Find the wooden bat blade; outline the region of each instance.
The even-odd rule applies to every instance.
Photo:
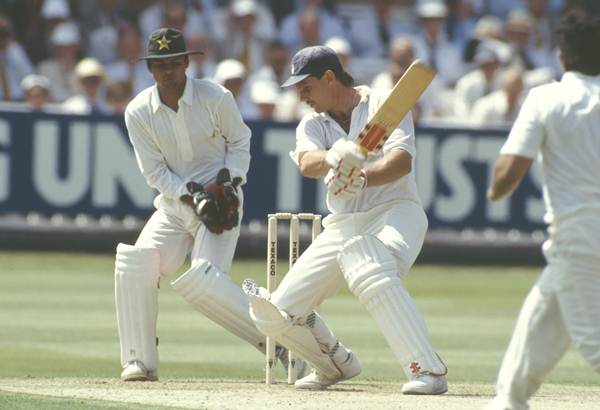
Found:
[[[370,151],[375,152],[381,148],[391,133],[398,125],[404,117],[415,105],[422,94],[426,89],[434,78],[436,73],[434,69],[416,59],[409,67],[393,88],[390,94],[374,115],[365,126],[359,135],[356,142],[361,150],[365,152]]]

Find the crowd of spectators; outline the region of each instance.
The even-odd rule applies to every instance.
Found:
[[[557,79],[561,74],[555,31],[559,16],[569,7],[587,7],[589,12],[597,12],[599,2],[582,0],[364,0],[162,0],[154,1],[132,0],[0,0],[0,109],[15,108],[76,114],[120,114],[135,94],[154,83],[142,57],[148,36],[156,27],[167,26],[183,30],[189,49],[204,51],[204,55],[191,55],[188,76],[213,80],[231,90],[245,119],[297,121],[309,108],[299,102],[294,90],[281,89],[279,85],[288,76],[290,56],[305,46],[325,44],[334,49],[357,83],[390,89],[414,59],[419,58],[437,69],[438,75],[412,114],[419,121],[448,121],[481,125],[504,124],[513,120],[526,91],[534,86]]]

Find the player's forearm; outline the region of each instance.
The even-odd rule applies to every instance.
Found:
[[[384,185],[395,181],[410,173],[412,168],[412,158],[408,152],[401,150],[394,150],[364,169],[367,181],[367,186],[375,186]]]
[[[312,151],[308,151],[304,152],[299,155],[299,167],[301,175],[305,177],[317,179],[325,176],[330,168],[325,160],[326,152],[328,151],[322,150],[316,150]]]
[[[532,163],[533,159],[517,155],[507,155],[503,154],[496,162],[492,182],[487,192],[487,199],[494,201],[499,200],[511,194],[518,186]]]

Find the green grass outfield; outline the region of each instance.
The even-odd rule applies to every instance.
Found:
[[[76,378],[81,380],[114,379],[120,374],[119,349],[114,306],[113,273],[114,256],[58,253],[0,252],[0,409],[94,409],[121,408],[119,403],[80,399],[55,398],[2,391],[2,380],[23,379]],[[540,272],[538,268],[461,267],[416,265],[408,276],[406,284],[426,318],[434,346],[449,368],[449,384],[470,385],[492,384],[523,298]],[[159,301],[160,380],[231,380],[260,382],[264,376],[264,359],[255,350],[211,323],[190,307],[163,281]],[[393,355],[372,320],[354,297],[345,289],[322,306],[322,314],[341,340],[358,354],[364,369],[356,381],[371,384],[378,382],[400,384],[404,379]],[[547,379],[548,383],[563,385],[598,386],[600,381],[575,351],[571,349]],[[247,261],[235,260],[231,273],[236,284],[249,276],[263,285],[265,281],[265,260]],[[167,407],[130,405],[126,408],[162,409]]]

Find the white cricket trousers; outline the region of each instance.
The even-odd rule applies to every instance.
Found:
[[[233,229],[218,235],[211,233],[204,225],[200,224],[197,217],[188,206],[175,200],[167,199],[159,195],[154,202],[157,209],[146,224],[136,242],[135,246],[145,248],[153,248],[158,250],[160,254],[160,274],[163,279],[176,271],[184,264],[187,254],[191,251],[191,262],[193,267],[197,260],[204,259],[209,261],[222,272],[227,273],[230,269],[240,231],[239,225]]]
[[[287,274],[271,297],[272,303],[282,310],[295,317],[304,317],[328,298],[336,294],[342,285],[346,283],[337,260],[338,253],[344,244],[351,238],[358,235],[374,235],[392,252],[398,262],[398,274],[401,278],[407,273],[421,250],[428,224],[426,216],[420,204],[409,201],[399,201],[378,206],[369,211],[351,214],[332,214],[323,220],[324,230],[306,250],[302,253],[294,266]]]
[[[497,395],[490,409],[528,409],[527,401],[534,394],[541,384],[545,375],[554,367],[572,343],[596,372],[600,372],[600,235],[598,218],[591,218],[564,227],[560,232],[551,232],[551,238],[544,246],[548,264],[526,298],[520,313],[510,342],[502,363],[497,382]]]

